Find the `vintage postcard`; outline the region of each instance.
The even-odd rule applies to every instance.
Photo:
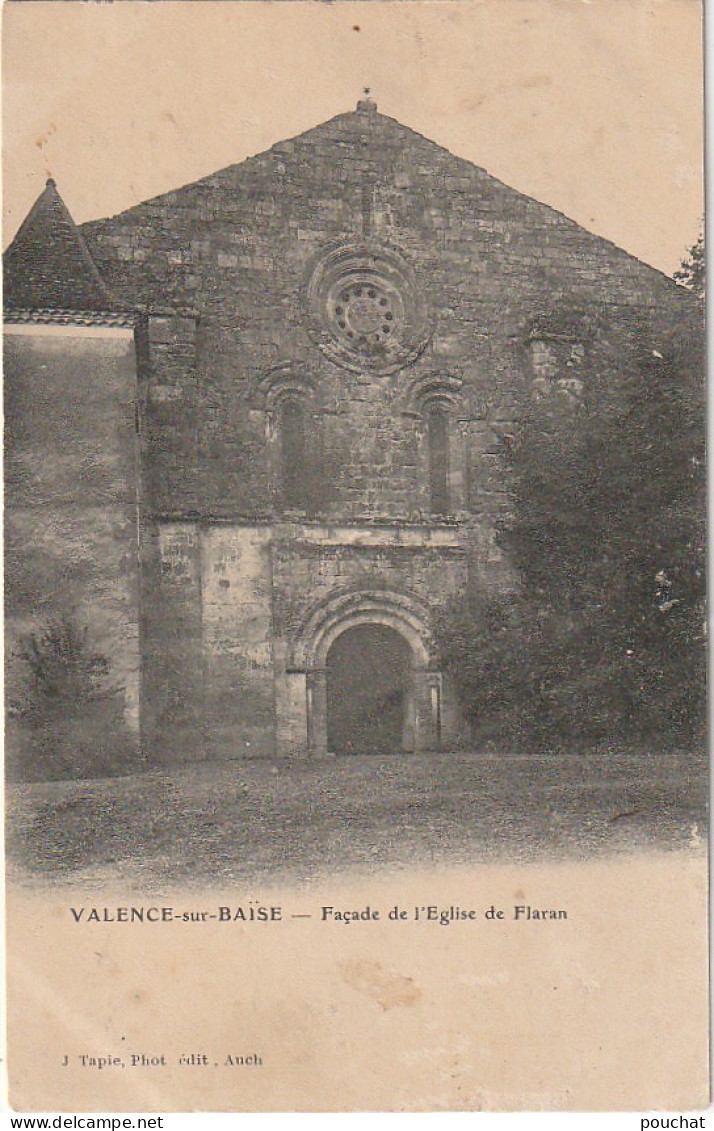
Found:
[[[3,7],[6,823],[10,1107],[19,1112],[694,1111],[708,1104],[707,815],[702,7],[698,0],[459,0],[9,3]]]

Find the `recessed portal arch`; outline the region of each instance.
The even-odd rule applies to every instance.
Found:
[[[313,607],[297,630],[286,657],[285,720],[284,730],[293,746],[297,745],[297,723],[290,725],[288,711],[296,720],[295,709],[304,688],[304,722],[307,752],[315,756],[366,749],[367,743],[357,742],[354,729],[349,719],[352,708],[346,708],[340,721],[339,709],[335,715],[335,688],[347,689],[349,660],[342,654],[360,644],[360,637],[346,637],[347,633],[358,628],[368,630],[361,640],[366,650],[365,663],[383,673],[384,662],[374,657],[380,649],[390,654],[397,671],[390,689],[393,699],[391,720],[379,734],[379,744],[388,743],[388,749],[423,751],[439,749],[441,738],[441,677],[428,624],[428,611],[414,595],[376,587],[334,592]],[[328,675],[330,666],[332,670],[331,716],[328,720]],[[328,740],[328,721],[331,739],[337,738],[343,750],[331,750]],[[378,675],[372,679],[373,710],[376,706]],[[395,736],[400,727],[398,709],[401,700],[402,713],[400,742]]]

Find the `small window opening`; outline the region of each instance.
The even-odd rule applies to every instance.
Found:
[[[280,423],[281,437],[281,482],[283,503],[287,508],[304,509],[307,502],[308,490],[306,456],[305,416],[303,404],[297,398],[291,398],[285,402],[282,408]]]
[[[427,424],[429,471],[430,509],[435,514],[447,514],[449,510],[449,430],[448,413],[444,405],[436,403],[430,406],[427,416]]]

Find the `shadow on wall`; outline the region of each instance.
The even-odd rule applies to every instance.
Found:
[[[36,632],[22,638],[11,661],[23,665],[22,695],[8,705],[6,732],[6,774],[9,781],[35,781],[112,776],[132,772],[138,768],[138,749],[124,720],[124,689],[110,686],[110,661],[90,646],[88,628],[79,626],[74,618],[63,616],[49,622]]]

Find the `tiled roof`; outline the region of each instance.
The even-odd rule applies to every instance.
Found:
[[[134,327],[137,315],[129,311],[111,310],[101,310],[93,311],[53,309],[49,308],[21,308],[6,305],[4,319],[5,325],[30,324],[43,324],[85,326]]]
[[[105,312],[121,308],[107,289],[92,258],[83,235],[78,229],[58,192],[54,181],[50,179],[29,213],[4,256],[4,304],[7,309]]]

